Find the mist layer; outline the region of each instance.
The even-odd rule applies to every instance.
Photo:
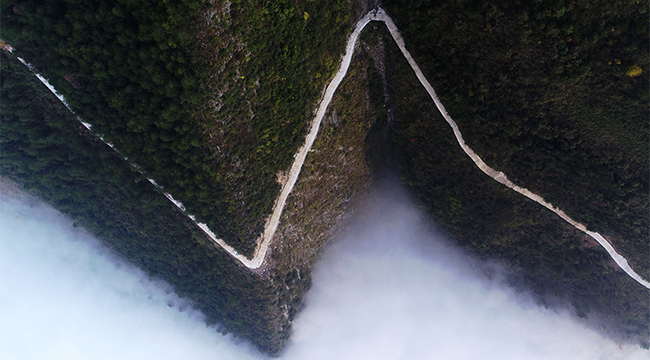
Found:
[[[416,208],[396,182],[390,182],[379,187],[367,201],[364,210],[355,218],[346,234],[334,243],[315,270],[314,285],[306,299],[306,308],[294,323],[295,335],[285,357],[292,359],[525,359],[647,359],[650,352],[631,345],[620,346],[576,321],[568,312],[558,312],[538,306],[531,298],[506,287],[499,279],[498,269],[492,268],[492,274],[486,274],[486,267],[461,252],[436,234],[427,218]]]
[[[305,301],[305,307],[294,323],[294,335],[282,359],[528,359],[648,359],[650,352],[631,345],[620,346],[574,320],[569,314],[541,308],[524,295],[518,294],[478,270],[480,264],[456,249],[434,232],[426,217],[415,208],[404,193],[392,183],[381,187],[370,196],[343,236],[333,240],[320,262],[314,266],[314,285]],[[3,359],[264,359],[247,343],[219,334],[216,329],[205,325],[203,316],[192,309],[191,303],[178,298],[164,281],[154,280],[118,258],[56,211],[33,200],[0,197],[0,347]]]
[[[0,197],[0,358],[7,360],[50,359],[215,359],[259,359],[260,355],[246,344],[236,344],[230,336],[223,336],[214,329],[206,326],[202,314],[193,310],[190,302],[178,298],[166,282],[153,279],[110,253],[83,230],[73,227],[71,221],[51,208],[38,203],[21,201]]]

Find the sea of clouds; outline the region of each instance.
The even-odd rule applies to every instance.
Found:
[[[328,247],[313,273],[314,285],[305,300],[305,307],[294,322],[294,333],[282,359],[302,360],[317,359],[481,359],[573,359],[649,359],[650,352],[635,345],[619,345],[577,322],[569,314],[539,307],[530,299],[487,277],[475,261],[456,249],[435,233],[427,220],[394,182],[381,186],[370,196],[345,233]],[[81,229],[73,227],[71,220],[29,197],[3,194],[0,198],[0,358],[7,360],[52,359],[264,359],[250,344],[219,333],[203,323],[203,315],[192,309],[191,303],[175,296],[168,284],[148,278],[144,273],[114,256]]]

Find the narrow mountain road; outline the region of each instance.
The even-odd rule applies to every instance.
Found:
[[[452,129],[457,141],[463,150],[479,168],[483,172],[498,182],[534,201],[550,210],[573,226],[596,240],[609,254],[619,267],[623,270],[631,277],[646,288],[650,289],[650,283],[637,274],[629,265],[626,259],[616,251],[612,245],[600,234],[596,232],[589,231],[586,226],[570,218],[566,213],[547,202],[540,196],[511,182],[503,172],[497,171],[486,164],[465,142],[457,125],[447,112],[444,106],[438,98],[433,88],[426,78],[413,58],[405,47],[405,43],[392,19],[380,9],[381,19],[386,25],[389,31],[421,83],[424,87],[436,105],[438,109]]]
[[[348,38],[346,49],[339,68],[332,81],[328,84],[322,97],[304,144],[294,156],[294,161],[279,195],[275,202],[271,216],[267,219],[264,230],[260,237],[253,257],[249,259],[240,254],[223,240],[216,237],[206,224],[196,222],[194,215],[186,215],[213,240],[231,255],[248,268],[253,270],[261,267],[266,257],[272,239],[277,229],[286,201],[296,182],[307,155],[315,140],[323,118],[336,90],[347,73],[358,38],[361,32],[369,22],[374,21],[384,22],[393,38],[421,83],[428,93],[438,109],[452,129],[458,143],[463,150],[472,160],[480,170],[498,182],[534,201],[553,212],[573,226],[593,238],[603,247],[622,270],[643,286],[650,289],[650,283],[637,274],[629,265],[626,259],[616,251],[612,245],[599,233],[587,230],[586,226],[574,220],[563,211],[546,202],[542,197],[511,182],[503,172],[497,171],[486,164],[465,142],[457,125],[449,115],[432,87],[411,55],[406,48],[404,41],[392,19],[380,8],[376,8],[365,15],[362,19],[357,22]],[[71,111],[64,98],[58,94],[52,86],[42,76],[35,74]],[[182,203],[174,199],[171,195],[165,192],[165,196],[186,214],[186,210]],[[154,180],[148,180],[156,187],[161,188]],[[90,125],[79,119],[89,129]],[[31,69],[29,65],[19,58],[23,63]]]

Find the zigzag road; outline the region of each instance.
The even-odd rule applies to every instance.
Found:
[[[430,84],[406,48],[404,41],[392,19],[380,8],[376,8],[367,14],[357,22],[348,38],[346,49],[338,71],[326,88],[319,105],[304,144],[294,156],[295,160],[289,172],[280,194],[275,202],[271,216],[267,219],[264,230],[260,237],[253,257],[249,259],[240,254],[223,240],[218,238],[205,224],[197,223],[195,217],[191,215],[186,215],[213,240],[232,256],[248,268],[253,270],[261,267],[264,262],[271,242],[277,229],[286,201],[296,182],[307,155],[314,142],[323,118],[336,90],[347,73],[358,38],[361,32],[369,22],[374,21],[384,22],[393,38],[421,83],[428,93],[440,112],[452,129],[458,143],[463,150],[472,160],[480,170],[498,182],[534,201],[553,212],[573,226],[596,240],[609,254],[619,267],[640,284],[650,290],[650,283],[637,274],[629,265],[626,259],[616,251],[612,245],[599,233],[587,230],[586,226],[574,220],[563,211],[546,202],[542,197],[511,182],[503,172],[497,171],[486,164],[465,142],[457,125],[449,115]],[[34,74],[67,106],[65,101],[41,75]],[[181,202],[175,200],[169,193],[164,195],[185,213],[185,208]],[[151,184],[160,188],[151,178]],[[82,122],[89,129],[90,125]],[[21,58],[20,60],[29,67]]]

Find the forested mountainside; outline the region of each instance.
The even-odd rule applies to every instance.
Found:
[[[1,174],[33,191],[104,240],[108,247],[174,286],[179,295],[193,299],[209,319],[254,342],[264,352],[278,355],[290,335],[290,326],[310,285],[310,269],[327,239],[336,231],[375,175],[395,161],[403,179],[435,221],[454,240],[483,259],[503,261],[510,266],[513,281],[538,295],[543,303],[570,300],[579,316],[597,317],[625,340],[649,340],[650,302],[648,291],[615,267],[607,253],[554,214],[516,194],[480,172],[459,147],[449,129],[381,23],[372,24],[362,33],[348,75],[337,92],[288,202],[264,267],[251,273],[223,251],[145,179],[153,178],[235,249],[250,256],[298,147],[302,144],[323,88],[336,70],[351,25],[370,5],[360,1],[350,6],[346,0],[300,1],[195,1],[154,2],[124,0],[6,1],[0,6],[2,37],[55,86],[84,121],[92,124],[92,134],[14,57],[2,51]],[[648,28],[646,8],[634,2],[583,1],[514,3],[426,1],[384,2],[405,38],[407,45],[473,149],[488,163],[520,185],[537,193],[591,229],[605,234],[644,279],[650,278],[648,235]],[[119,155],[96,137],[98,133],[115,146]],[[142,174],[122,159],[122,155],[138,166]]]
[[[306,2],[296,5],[291,1],[204,1],[190,0],[169,2],[96,0],[84,1],[49,1],[27,0],[2,2],[2,37],[14,47],[17,54],[35,66],[36,71],[46,77],[85,121],[93,125],[93,132],[100,134],[159,184],[220,237],[246,255],[250,255],[279,190],[278,174],[289,167],[296,149],[304,140],[308,123],[324,86],[335,70],[350,26],[348,1]]]
[[[317,140],[287,204],[285,214],[265,266],[255,273],[245,268],[212,241],[157,189],[146,180],[151,172],[141,173],[116,152],[85,128],[33,74],[11,54],[1,50],[2,118],[0,125],[0,167],[2,175],[39,196],[104,241],[107,247],[140,267],[152,276],[165,278],[180,296],[192,299],[209,320],[222,325],[224,330],[249,339],[264,352],[278,355],[289,337],[293,320],[311,283],[310,268],[325,242],[349,213],[353,198],[363,193],[370,183],[370,171],[366,163],[367,148],[365,142],[376,117],[368,102],[368,78],[376,79],[377,72],[365,52],[355,55],[351,67],[352,74],[343,82],[331,105]],[[304,110],[305,119],[311,119],[312,110]],[[281,106],[284,102],[273,99],[272,106]],[[82,117],[92,124],[92,118]]]
[[[138,172],[127,163],[113,150],[87,131],[52,93],[16,59],[2,51],[1,56],[2,103],[0,129],[0,163],[2,176],[16,182],[69,216],[80,226],[102,239],[108,248],[140,267],[150,275],[163,278],[173,285],[179,296],[191,298],[212,323],[220,323],[228,330],[256,340],[257,345],[269,352],[277,351],[289,333],[288,323],[278,315],[276,290],[272,283],[237,265],[228,254],[220,249]]]
[[[465,140],[489,165],[505,173],[513,182],[538,194],[592,230],[604,234],[642,277],[650,278],[649,214],[648,89],[649,70],[647,4],[620,1],[466,2],[426,1],[385,1],[385,6],[399,27],[411,52],[463,133]],[[502,259],[525,274],[524,280],[541,296],[563,296],[572,300],[581,316],[593,312],[611,315],[619,330],[648,339],[649,292],[620,272],[603,251],[556,216],[493,181],[478,170],[457,145],[452,133],[400,54],[396,51],[394,139],[403,179],[415,191],[436,222],[466,247],[485,258]]]

